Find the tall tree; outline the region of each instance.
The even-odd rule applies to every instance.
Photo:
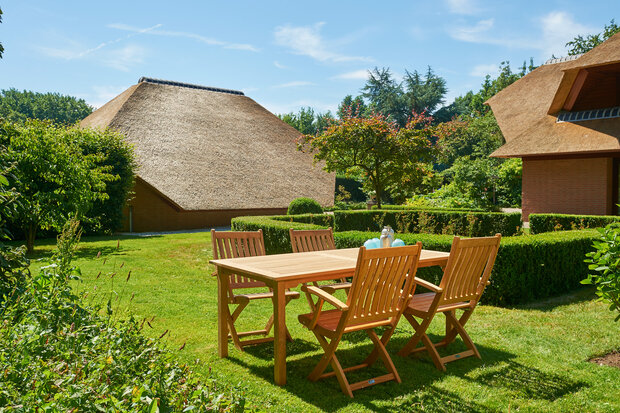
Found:
[[[434,113],[438,106],[444,103],[444,98],[447,91],[445,79],[441,78],[435,74],[429,65],[426,73],[423,78],[415,69],[413,73],[406,70],[404,79],[405,91],[405,100],[407,104],[407,111],[410,113],[425,113],[430,114]]]
[[[361,95],[354,98],[352,95],[347,95],[342,101],[339,106],[337,114],[339,119],[343,119],[346,117],[359,117],[364,116],[369,111]]]
[[[28,119],[50,120],[56,122],[68,124],[73,124],[81,120],[93,112],[93,108],[82,99],[56,93],[41,93],[29,91],[20,91],[13,88],[0,91],[0,117],[12,122],[23,123]]]
[[[314,135],[321,132],[326,128],[333,117],[330,111],[323,113],[317,113],[310,107],[303,107],[296,113],[292,112],[285,114],[279,114],[277,115],[280,119],[296,129],[303,134],[310,134]]]
[[[397,125],[401,126],[405,125],[410,114],[407,110],[406,103],[401,85],[394,78],[389,68],[378,69],[376,66],[370,73],[365,85],[362,89],[362,96],[368,100],[370,109],[375,113],[381,114],[388,119],[394,121]]]
[[[604,30],[600,33],[592,35],[585,35],[587,36],[580,35],[576,37],[565,45],[569,48],[568,53],[570,55],[576,55],[584,53],[592,49],[617,33],[620,32],[620,27],[616,24],[614,19],[612,19],[609,24],[604,26]]]

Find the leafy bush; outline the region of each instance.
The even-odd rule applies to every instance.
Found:
[[[611,223],[620,221],[620,216],[577,215],[561,214],[529,214],[530,233],[535,234],[547,232],[571,230],[591,228],[603,227]]]
[[[287,214],[291,215],[306,214],[312,213],[313,214],[322,214],[323,210],[321,206],[318,202],[313,199],[304,197],[300,197],[293,200],[289,205],[288,209]]]
[[[289,253],[292,252],[289,233],[290,228],[301,230],[323,229],[332,225],[319,225],[311,223],[297,222],[292,220],[300,219],[303,221],[309,219],[307,215],[297,215],[293,216],[254,216],[236,217],[231,220],[231,227],[233,231],[255,231],[262,229],[267,254]],[[325,215],[325,217],[329,217],[333,219],[332,215]],[[311,216],[317,217],[315,214]]]
[[[489,285],[482,297],[482,302],[494,305],[508,306],[548,297],[576,289],[580,286],[580,281],[587,272],[587,267],[582,257],[592,249],[591,244],[597,237],[597,232],[593,230],[569,231],[526,236],[503,237]],[[399,234],[398,238],[402,239],[408,246],[421,241],[425,249],[444,251],[450,251],[453,236],[447,235],[422,234]],[[334,233],[337,248],[360,247],[367,239],[378,236],[376,232],[349,231]],[[442,274],[440,269],[434,267],[419,269],[418,276],[438,284]]]
[[[334,211],[334,227],[337,232],[356,230],[379,231],[386,225],[390,225],[398,233],[421,233],[450,234],[470,236],[489,236],[499,232],[505,236],[519,234],[521,226],[521,215],[517,213],[468,212],[437,210],[373,210],[369,211]]]
[[[298,215],[293,215],[271,216],[270,218],[278,221],[302,223],[318,225],[324,227],[334,227],[334,214],[300,214]]]
[[[386,210],[430,210],[434,211],[457,212],[487,212],[483,209],[471,208],[447,208],[427,207],[429,206],[422,207],[414,205],[382,205],[381,209]],[[372,207],[373,210],[380,209],[376,205]]]
[[[79,270],[70,264],[79,238],[76,221],[66,226],[58,241],[58,248],[49,265],[43,267],[38,275],[34,276],[23,293],[0,308],[3,324],[0,330],[0,369],[2,376],[0,391],[0,406],[25,406],[28,412],[35,406],[42,411],[173,411],[244,410],[244,399],[234,392],[225,394],[215,381],[200,382],[187,365],[181,365],[170,351],[164,350],[158,341],[147,338],[141,333],[145,320],[140,323],[131,319],[115,323],[110,300],[104,316],[99,308],[86,306],[81,298],[74,294],[67,281],[79,275]]]
[[[596,272],[588,274],[587,278],[581,281],[584,284],[592,284],[596,286],[597,290],[596,294],[599,296],[599,301],[604,301],[609,303],[609,310],[618,312],[619,313],[615,319],[616,323],[620,319],[620,224],[616,222],[608,225],[604,228],[598,230],[601,236],[592,244],[596,250],[585,255],[589,258],[584,261],[590,264],[588,268]]]
[[[342,192],[346,192],[349,196],[347,201],[356,202],[366,202],[367,196],[362,187],[362,183],[355,179],[337,175],[336,177],[335,186],[336,190],[335,194],[337,200],[340,194],[342,197]],[[339,190],[342,188],[344,191]]]

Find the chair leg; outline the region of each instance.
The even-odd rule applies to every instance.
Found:
[[[452,322],[451,322],[447,312],[443,313],[446,317],[446,324],[450,323],[451,329],[447,331],[445,336],[437,345],[447,346],[449,344],[453,342],[458,334],[456,327],[455,329]],[[459,324],[464,327],[468,320],[471,316],[473,312],[473,308],[466,308],[464,312],[458,320]],[[453,318],[456,318],[456,311],[451,312]]]
[[[274,322],[274,315],[272,314],[269,319],[265,327],[265,331],[264,335],[268,335],[270,332],[273,326]],[[286,337],[287,341],[291,342],[293,341],[292,337],[289,332],[288,328],[286,328]],[[293,298],[287,297],[285,303],[285,305],[289,305],[288,304],[292,299]]]
[[[375,350],[380,358],[381,358],[385,366],[390,373],[394,376],[394,380],[400,383],[402,382],[397,371],[393,362],[389,356],[382,340],[378,337],[376,333],[373,329],[368,329],[370,330],[365,330],[373,342],[375,346]]]
[[[450,313],[446,313],[446,317],[449,317],[452,324],[458,333],[464,341],[467,347],[473,352],[475,356],[479,359],[481,358],[480,354],[470,337],[467,333],[464,328],[454,315]]]
[[[235,327],[234,323],[235,319],[234,320],[233,315],[230,314],[230,311],[227,311],[227,321],[230,333],[231,334],[229,334],[232,339],[234,346],[239,350],[243,352],[243,346],[239,338],[238,333]]]
[[[386,346],[389,341],[395,330],[395,326],[389,326],[391,327],[386,330],[385,330],[381,338],[381,342],[383,346]],[[367,364],[368,366],[372,366],[376,361],[379,355],[377,349],[375,348],[368,357],[364,360],[364,364]]]
[[[398,353],[399,355],[404,357],[411,353],[417,346],[420,341],[424,335],[426,330],[430,324],[434,316],[435,315],[429,315],[421,324],[416,321],[414,317],[410,314],[405,313],[404,316],[414,329],[415,333],[413,336],[406,344]]]

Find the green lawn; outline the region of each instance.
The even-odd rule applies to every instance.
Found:
[[[90,300],[106,302],[111,296],[114,308],[122,312],[127,308],[139,318],[154,318],[146,332],[155,338],[168,330],[165,340],[174,350],[187,343],[178,353],[186,362],[200,360],[196,369],[213,375],[222,382],[243,389],[250,406],[276,411],[440,411],[620,411],[620,369],[595,365],[586,361],[591,357],[620,347],[620,323],[613,323],[613,315],[603,304],[595,302],[593,290],[583,290],[545,302],[510,309],[479,305],[468,325],[468,331],[481,352],[482,360],[471,358],[449,364],[446,373],[438,372],[426,355],[416,358],[401,358],[395,354],[413,332],[404,318],[388,347],[404,383],[392,382],[357,391],[353,400],[342,394],[335,378],[312,383],[305,379],[322,353],[313,335],[297,322],[296,315],[308,311],[305,299],[294,300],[287,308],[287,324],[294,339],[288,346],[288,384],[281,388],[273,384],[272,345],[268,344],[251,347],[242,353],[230,345],[229,359],[217,358],[217,285],[211,264],[210,235],[206,232],[148,237],[115,237],[83,238],[76,263],[82,268],[83,280],[75,287],[89,292]],[[369,339],[361,333],[346,336],[340,346],[339,357],[345,367],[363,360],[372,347]],[[253,328],[267,320],[271,310],[269,302],[251,304],[239,321],[242,327]],[[35,259],[50,253],[54,240],[38,242]],[[443,329],[442,318],[438,318],[430,328],[436,339]],[[451,349],[465,348],[458,339]],[[41,263],[33,260],[33,272]]]

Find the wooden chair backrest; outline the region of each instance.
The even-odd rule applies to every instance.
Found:
[[[496,234],[495,236],[466,239],[454,237],[449,258],[440,285],[444,292],[440,305],[473,300],[478,301],[489,279],[500,244],[501,234]]]
[[[336,249],[332,228],[321,230],[298,230],[290,229],[289,231],[292,249],[293,253],[303,252],[322,251]]]
[[[421,243],[412,246],[372,249],[367,251],[364,247],[360,248],[355,275],[347,299],[347,304],[349,308],[346,324],[358,324],[362,322],[371,323],[400,315],[407,304],[412,293],[414,279],[422,247]]]
[[[266,255],[263,237],[262,228],[255,232],[233,231],[216,231],[212,229],[211,232],[214,259],[223,259],[245,257]],[[235,274],[230,276],[230,280],[229,284],[231,289],[240,288],[247,288],[265,286],[263,282],[257,281],[241,276]]]

